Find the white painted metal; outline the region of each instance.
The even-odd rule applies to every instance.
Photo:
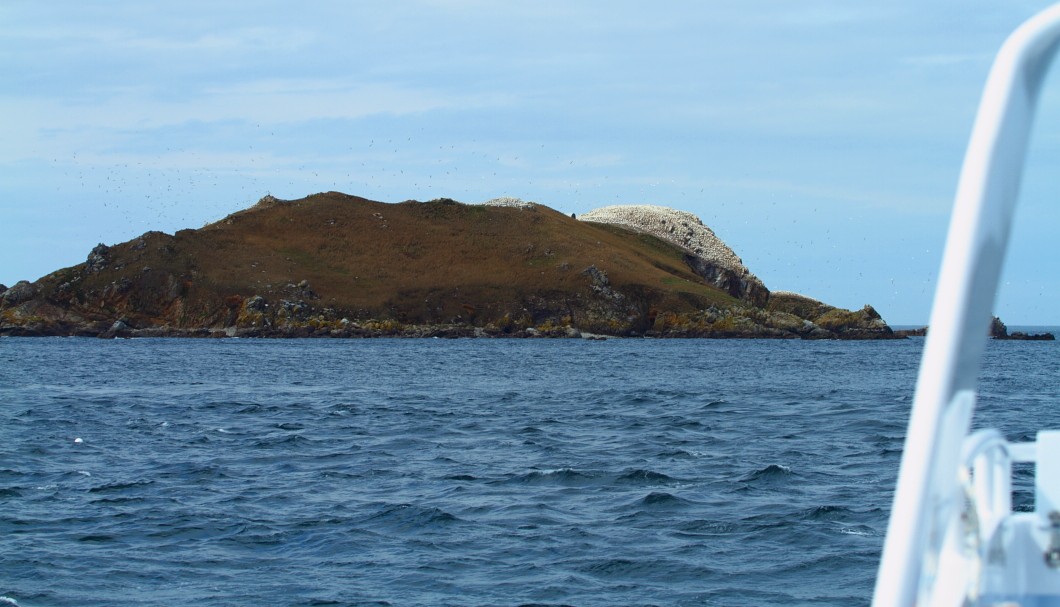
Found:
[[[1039,431],[1036,442],[1037,460],[1035,476],[1035,495],[1036,501],[1035,508],[1037,512],[1044,516],[1048,516],[1051,512],[1060,511],[1060,460],[1060,431]]]
[[[965,553],[960,525],[963,494],[958,484],[959,453],[974,409],[976,382],[1022,172],[1023,160],[1040,85],[1060,38],[1060,5],[1055,5],[1025,23],[1010,36],[999,52],[988,79],[962,169],[922,361],[885,544],[873,600],[874,607],[908,607],[914,605],[961,605],[965,598],[963,583],[947,576],[967,577],[950,570],[960,564],[956,555]],[[1016,516],[1001,530],[1017,538],[1036,534]],[[1040,553],[1036,564],[1026,566],[1041,570],[1042,560]],[[954,582],[947,585],[934,583],[941,578]]]
[[[962,458],[965,470],[971,470],[970,488],[979,536],[986,538],[990,538],[1000,522],[1011,513],[1011,481],[1012,467],[1011,446],[997,430],[989,429],[976,432],[964,441]],[[959,478],[963,472],[959,471]]]

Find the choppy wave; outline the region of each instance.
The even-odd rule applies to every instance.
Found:
[[[364,522],[384,531],[399,531],[403,532],[424,531],[429,531],[436,527],[450,524],[461,520],[455,516],[436,507],[428,507],[405,503],[401,504],[383,504],[377,511],[366,518]]]
[[[762,468],[755,470],[743,476],[740,480],[747,482],[781,480],[786,479],[792,475],[792,471],[790,467],[777,464],[770,464]]]
[[[652,492],[635,502],[639,505],[649,508],[663,508],[682,507],[691,504],[692,502],[667,492]]]
[[[836,605],[867,604],[883,533],[922,340],[888,343],[649,341],[351,341],[37,340],[10,338],[0,344],[0,549],[0,607],[205,604],[407,605]],[[1017,438],[1049,417],[1049,404],[1028,394],[1048,389],[1058,357],[1052,343],[993,343],[982,404],[985,422]],[[1017,470],[1017,505],[1029,505],[1027,473]]]
[[[579,471],[571,468],[560,468],[562,469],[544,470],[536,470],[515,476],[511,480],[516,483],[545,484],[559,484],[570,485],[585,484],[594,482],[596,475],[591,473]]]

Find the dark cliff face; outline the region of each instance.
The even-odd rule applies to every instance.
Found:
[[[183,230],[172,235],[152,231],[126,243],[95,246],[83,264],[59,270],[33,283],[22,282],[0,292],[0,335],[258,335],[262,336],[489,335],[576,335],[581,332],[627,335],[772,337],[841,336],[846,327],[810,327],[791,314],[773,318],[763,308],[769,292],[695,262],[685,251],[667,242],[619,228],[583,223],[545,207],[514,208],[467,205],[448,200],[386,204],[329,192],[290,202],[267,197],[253,207],[198,230]]]
[[[694,272],[709,284],[755,307],[761,308],[766,306],[769,298],[769,291],[758,280],[753,280],[744,273],[739,273],[712,263],[698,256],[686,254],[684,260]]]

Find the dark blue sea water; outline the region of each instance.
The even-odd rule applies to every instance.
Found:
[[[0,597],[22,607],[105,605],[865,605],[869,602],[923,340],[851,342],[651,340],[126,340],[0,338]],[[1056,342],[991,342],[978,425],[1000,426],[1011,438],[1030,438],[1040,425],[1060,427],[1058,370],[1060,350]]]

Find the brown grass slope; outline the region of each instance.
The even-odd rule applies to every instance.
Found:
[[[615,227],[581,222],[541,205],[528,209],[460,204],[449,200],[387,204],[330,191],[289,202],[267,197],[253,207],[197,230],[182,230],[171,236],[156,231],[113,247],[97,247],[86,263],[50,274],[0,303],[0,322],[32,332],[94,334],[118,328],[235,329],[259,334],[348,330],[352,327],[456,324],[505,332],[533,327],[572,327],[615,334],[642,333],[651,329],[659,313],[682,314],[713,307],[741,306],[739,301],[707,284],[687,267],[682,249],[656,238]]]

